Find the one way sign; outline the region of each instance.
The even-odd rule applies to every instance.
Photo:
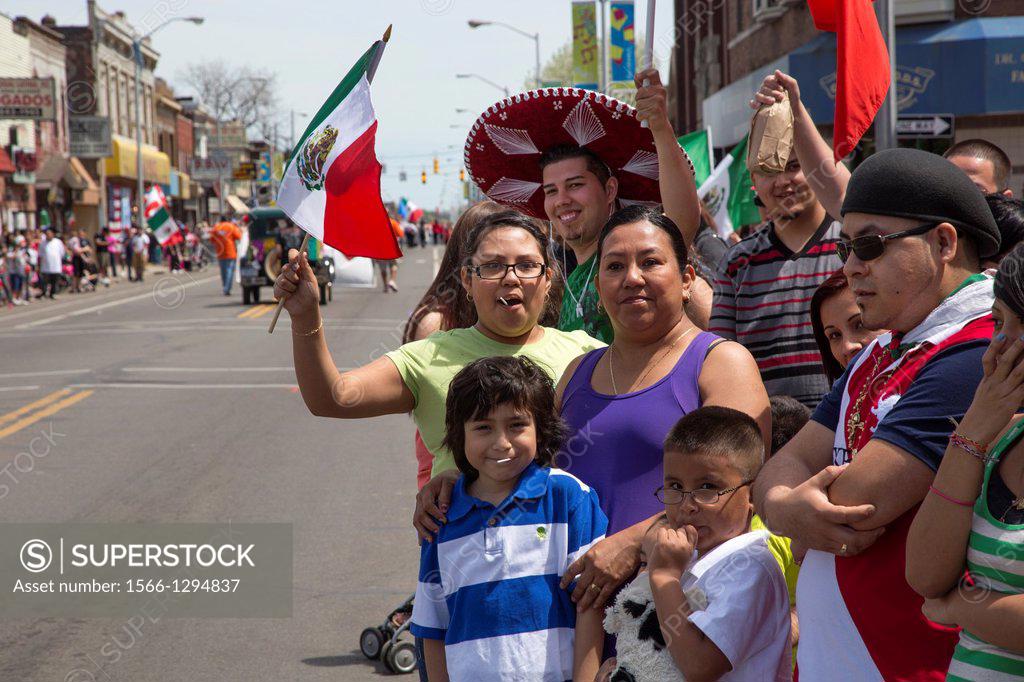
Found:
[[[955,116],[951,114],[916,114],[912,115],[899,115],[896,128],[897,136],[903,138],[953,138]]]

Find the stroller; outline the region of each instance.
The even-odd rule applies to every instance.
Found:
[[[364,629],[360,636],[359,646],[363,655],[372,660],[381,659],[392,673],[404,674],[413,672],[416,668],[416,651],[413,642],[399,639],[403,632],[407,632],[411,623],[414,596],[410,596],[405,602],[390,613],[382,625]]]

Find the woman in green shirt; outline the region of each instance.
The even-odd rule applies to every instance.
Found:
[[[1024,437],[1024,293],[1024,243],[1003,259],[995,278],[993,313],[995,336],[983,359],[984,374],[968,411],[954,432],[929,492],[916,515],[908,537],[906,571],[908,583],[926,600],[922,610],[931,621],[962,627],[946,680],[1024,680]],[[966,570],[971,580],[961,580]]]
[[[342,373],[337,370],[327,347],[318,305],[319,291],[306,255],[289,252],[289,262],[275,284],[275,297],[283,297],[292,322],[294,361],[299,388],[309,410],[317,416],[351,419],[411,412],[425,444],[434,457],[433,474],[456,468],[450,452],[442,447],[445,401],[450,381],[467,363],[482,357],[524,355],[541,365],[555,383],[573,358],[604,344],[581,331],[565,332],[538,325],[553,280],[546,236],[531,219],[515,211],[504,211],[485,217],[469,232],[469,260],[461,269],[461,283],[475,307],[478,320],[473,327],[436,333],[425,339],[408,343],[362,367]]]

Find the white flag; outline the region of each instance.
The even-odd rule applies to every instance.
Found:
[[[698,190],[698,196],[705,204],[709,213],[714,220],[717,233],[722,239],[726,239],[734,230],[729,214],[728,209],[730,190],[730,180],[729,169],[734,160],[732,155],[728,154],[715,168],[707,179]]]

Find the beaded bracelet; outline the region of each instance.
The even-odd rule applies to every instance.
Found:
[[[974,507],[974,502],[963,501],[952,497],[944,493],[933,486],[929,486],[929,491],[933,493],[941,498],[959,506],[968,507]]]
[[[950,445],[958,448],[969,454],[979,460],[986,465],[995,460],[995,458],[987,455],[985,446],[954,431],[951,435],[949,441]]]

